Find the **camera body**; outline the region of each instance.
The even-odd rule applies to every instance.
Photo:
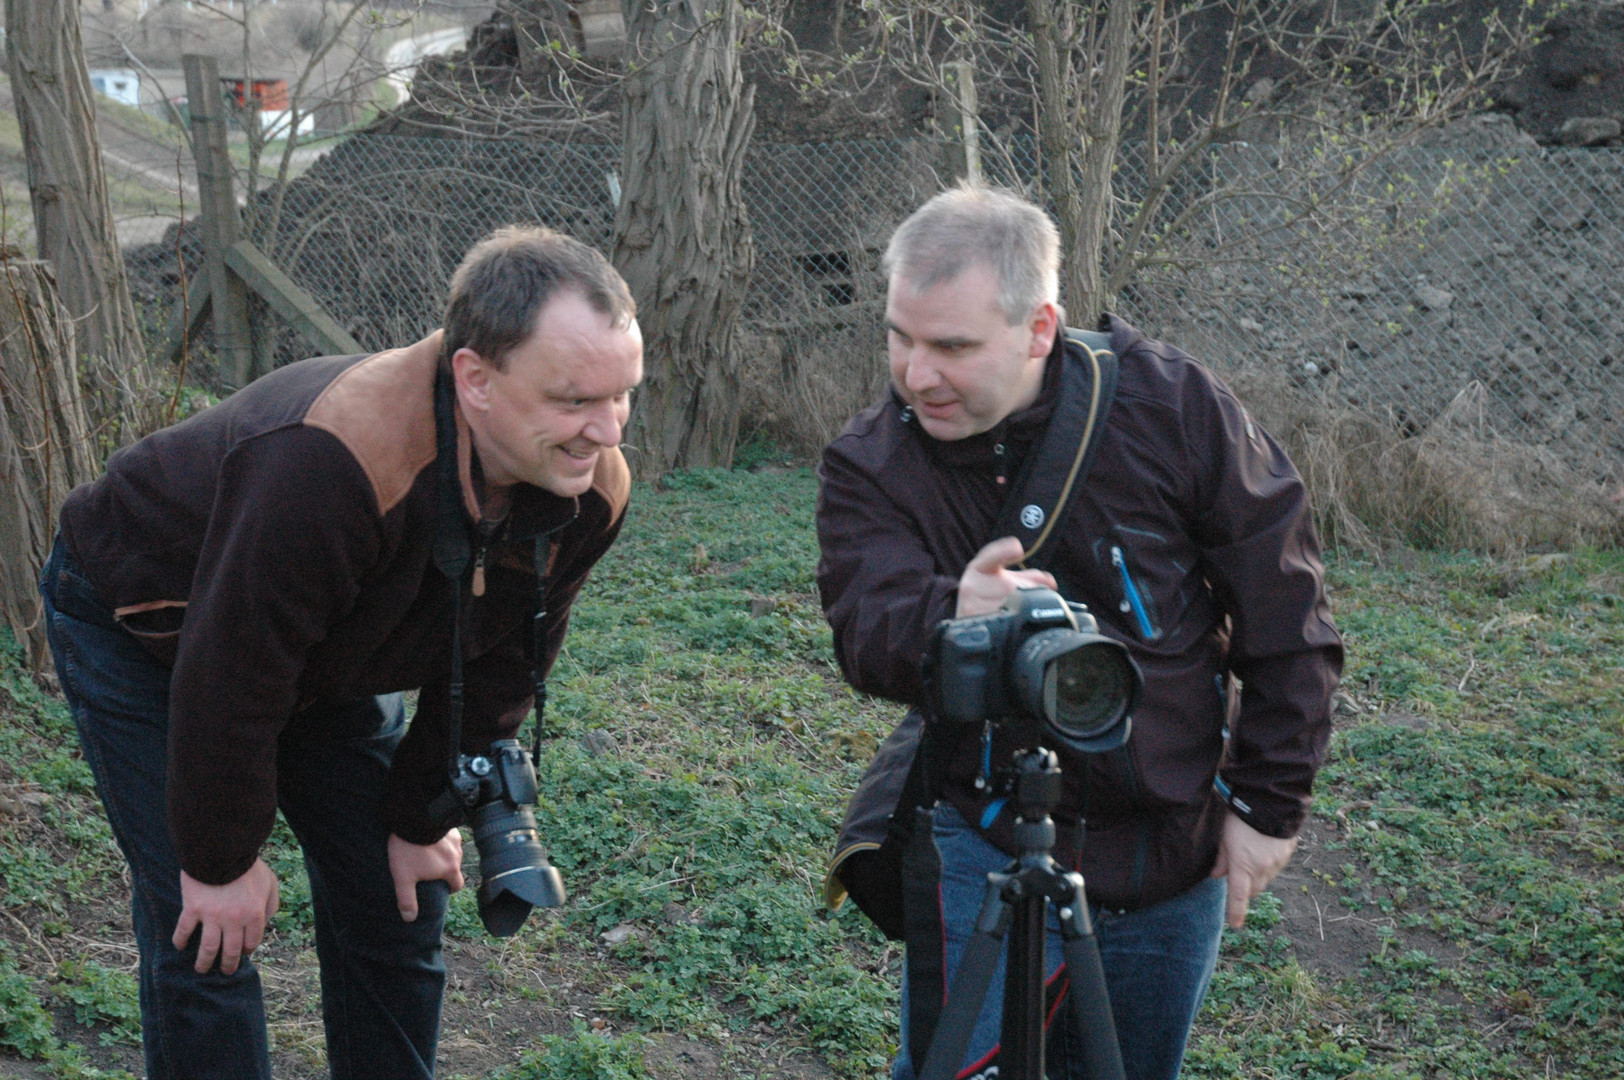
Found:
[[[1131,712],[1142,690],[1143,678],[1124,644],[1099,634],[1097,623],[1084,605],[1067,601],[1051,588],[1025,587],[1013,591],[996,613],[944,620],[935,629],[922,669],[922,706],[933,719],[954,723],[1011,722],[1031,731],[1034,739],[1078,752],[1098,753],[1123,745],[1131,732]]]
[[[538,796],[537,778],[530,757],[515,739],[495,740],[484,755],[460,755],[449,786],[469,812],[470,826],[480,863],[481,879],[477,900],[480,916],[488,932],[499,937],[510,936],[520,928],[531,908],[560,906],[566,898],[563,882],[540,843],[533,808]]]

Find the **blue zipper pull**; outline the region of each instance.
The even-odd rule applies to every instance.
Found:
[[[1113,545],[1111,549],[1111,562],[1118,570],[1122,580],[1125,598],[1119,608],[1124,612],[1132,612],[1136,617],[1142,636],[1147,640],[1153,640],[1160,636],[1151,623],[1141,596],[1129,572],[1120,546]]]

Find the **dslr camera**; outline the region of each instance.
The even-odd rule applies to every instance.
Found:
[[[498,938],[516,934],[532,907],[560,906],[567,898],[562,880],[540,843],[533,808],[539,791],[531,758],[515,739],[494,740],[484,755],[460,755],[450,782],[450,789],[469,812],[470,825],[480,863],[481,880],[477,897],[479,915],[487,931]]]
[[[1002,722],[1018,725],[1037,743],[1082,753],[1099,753],[1120,747],[1130,735],[1132,710],[1140,695],[1144,680],[1124,644],[1099,634],[1096,621],[1083,604],[1066,601],[1052,589],[1025,586],[1011,593],[996,613],[940,621],[927,650],[922,671],[922,708],[934,719],[956,723]]]

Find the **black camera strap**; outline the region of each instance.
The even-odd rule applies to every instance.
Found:
[[[442,368],[436,375],[435,391],[437,520],[432,556],[436,566],[449,581],[452,595],[452,623],[448,723],[448,775],[454,775],[459,761],[464,700],[462,634],[464,616],[463,587],[470,572],[471,548],[465,514],[462,506],[454,412],[454,389],[450,373]]]
[[[472,554],[467,517],[462,504],[455,417],[455,394],[451,374],[443,369],[437,373],[435,389],[437,520],[431,558],[450,584],[452,596],[452,627],[447,734],[447,776],[456,776],[460,759],[465,696],[463,671],[464,663],[462,640],[465,615],[464,590],[471,573]],[[533,555],[537,584],[537,601],[532,623],[534,706],[536,717],[531,765],[538,764],[547,690],[541,667],[554,536],[574,521],[574,515],[558,525],[536,534]]]
[[[1014,536],[1020,539],[1026,554],[1019,566],[1026,569],[1042,565],[1043,546],[1061,519],[1075,486],[1086,477],[1104,432],[1104,419],[1115,396],[1119,365],[1107,333],[1064,328],[1063,346],[1065,353],[1054,410],[1037,446],[1029,453],[1014,486],[1002,505],[996,537]]]

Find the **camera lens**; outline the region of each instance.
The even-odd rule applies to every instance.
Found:
[[[1115,650],[1095,644],[1083,644],[1051,661],[1044,672],[1044,716],[1065,733],[1076,738],[1092,738],[1123,717],[1133,693],[1131,678],[1123,657]]]
[[[497,937],[511,936],[519,929],[532,907],[553,907],[564,903],[565,891],[560,874],[549,863],[545,849],[540,845],[534,813],[528,806],[516,806],[499,798],[474,807],[471,828],[480,862],[481,878],[478,895],[479,914],[488,932]]]
[[[1128,717],[1139,693],[1140,677],[1125,647],[1112,639],[1065,628],[1038,632],[1023,643],[1015,658],[1013,676],[1021,706],[1030,714],[1043,718],[1047,728],[1063,745],[1080,752],[1099,752],[1120,746],[1129,734]]]

